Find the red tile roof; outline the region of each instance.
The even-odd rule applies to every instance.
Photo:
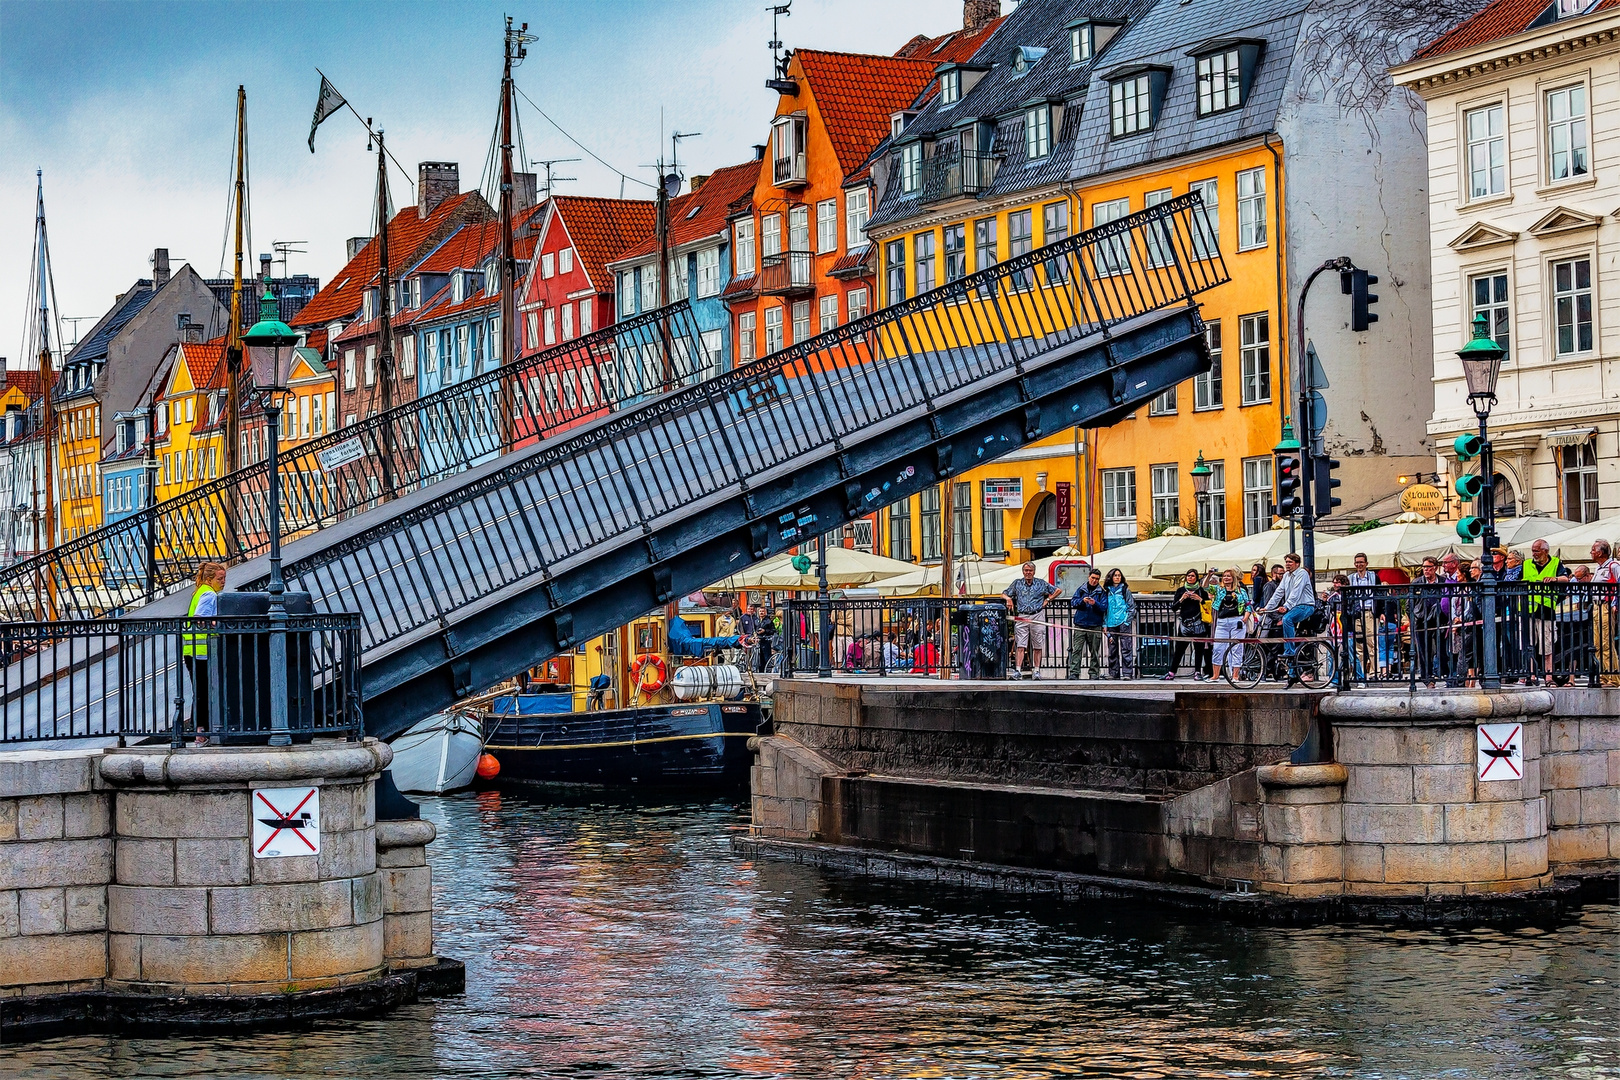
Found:
[[[934,38],[918,35],[906,43],[893,55],[903,58],[927,59],[936,64],[967,61],[994,32],[1004,20],[1005,16],[994,19],[978,30],[970,32],[959,30]]]
[[[731,209],[740,199],[751,195],[758,179],[760,166],[757,160],[720,169],[709,176],[701,188],[670,201],[671,243],[672,247],[717,234],[725,228]],[[652,235],[617,257],[613,261],[643,257],[657,251],[656,222]]]
[[[32,403],[39,395],[39,373],[33,370],[19,369],[6,369],[5,374],[7,388],[16,387]]]
[[[843,173],[847,173],[859,167],[877,144],[889,134],[892,114],[910,106],[933,78],[938,59],[912,59],[806,50],[797,51],[793,61],[805,75]]]
[[[292,320],[292,326],[309,326],[351,317],[360,309],[363,290],[375,280],[378,274],[379,255],[377,241],[374,237]],[[420,218],[416,206],[408,206],[399,211],[390,222],[388,235],[391,272],[404,271],[420,254],[420,249],[452,215],[464,209],[470,212],[481,211],[480,218],[488,213],[476,191],[469,191],[444,199],[425,220]],[[472,198],[477,198],[477,206],[468,204]]]
[[[476,269],[498,249],[501,241],[501,229],[498,219],[481,223],[464,225],[410,272],[445,274],[457,269]],[[525,232],[531,223],[537,219],[543,204],[530,208],[514,217],[514,249],[518,259],[527,259],[532,253],[536,237]]]
[[[643,243],[655,230],[655,207],[652,201],[557,195],[549,201],[559,215],[586,274],[598,292],[612,292],[612,280],[606,269],[606,264],[622,257],[624,253]]]
[[[1480,12],[1449,30],[1414,54],[1413,60],[1422,60],[1475,47],[1524,32],[1535,19],[1548,9],[1553,0],[1494,0]],[[1600,0],[1593,11],[1620,7],[1620,0]]]
[[[223,389],[226,385],[227,368],[225,362],[226,337],[222,336],[205,343],[187,342],[180,345],[195,390],[203,391]]]

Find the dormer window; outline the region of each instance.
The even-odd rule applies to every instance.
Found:
[[[1198,112],[1201,117],[1240,107],[1246,99],[1261,50],[1261,42],[1227,39],[1204,43],[1189,54],[1196,58]]]
[[[898,139],[917,115],[914,110],[902,110],[891,115],[891,138]]]
[[[1115,72],[1110,77],[1110,101],[1111,133],[1114,138],[1127,137],[1149,131],[1153,128],[1162,105],[1169,75],[1168,69],[1157,67],[1138,67]]]
[[[1025,117],[1026,158],[1032,161],[1046,157],[1051,149],[1051,105],[1042,104],[1026,110]]]
[[[1016,77],[1021,76],[1037,64],[1047,51],[1045,48],[1032,46],[1019,46],[1014,50],[1012,58],[1012,67]]]
[[[1073,27],[1070,32],[1071,54],[1071,64],[1080,64],[1089,61],[1093,55],[1093,38],[1091,25],[1089,23]]]
[[[900,176],[901,192],[909,194],[919,190],[922,168],[922,146],[920,142],[912,142],[900,148]]]
[[[376,288],[367,288],[363,294],[363,306],[362,317],[363,321],[371,321],[377,317],[377,305],[376,300],[377,292]]]
[[[807,118],[804,112],[780,117],[773,121],[771,141],[773,168],[773,185],[781,187],[802,187],[807,181],[806,143],[807,139]]]
[[[455,270],[451,276],[452,303],[460,303],[466,299],[466,273],[461,270]]]
[[[940,102],[943,107],[955,104],[961,97],[961,70],[951,70],[940,76],[939,91]]]

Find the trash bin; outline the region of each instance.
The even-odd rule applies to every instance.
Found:
[[[222,633],[210,636],[211,739],[224,744],[263,744],[271,731],[270,692],[270,635],[266,633]],[[315,728],[312,641],[308,631],[286,634],[288,726],[294,741],[310,741]],[[258,592],[222,592],[218,598],[219,618],[268,616],[270,594]],[[282,594],[288,615],[306,615],[314,613],[309,592],[289,592]]]
[[[1005,630],[1006,608],[1002,603],[964,604],[960,609],[962,640],[962,677],[977,679],[1005,679],[1007,672],[1007,655]]]

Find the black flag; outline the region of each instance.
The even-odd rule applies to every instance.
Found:
[[[320,90],[309,137],[309,150],[313,153],[315,132],[319,125],[331,114],[347,103],[342,96],[322,73]]]

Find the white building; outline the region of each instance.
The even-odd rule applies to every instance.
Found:
[[[1435,406],[1429,425],[1441,474],[1464,471],[1450,455],[1453,437],[1476,428],[1456,351],[1469,340],[1474,316],[1486,315],[1492,334],[1507,351],[1489,424],[1499,477],[1498,513],[1538,512],[1585,522],[1620,512],[1620,5],[1614,0],[1497,0],[1428,46],[1391,75],[1425,99],[1429,143]]]

